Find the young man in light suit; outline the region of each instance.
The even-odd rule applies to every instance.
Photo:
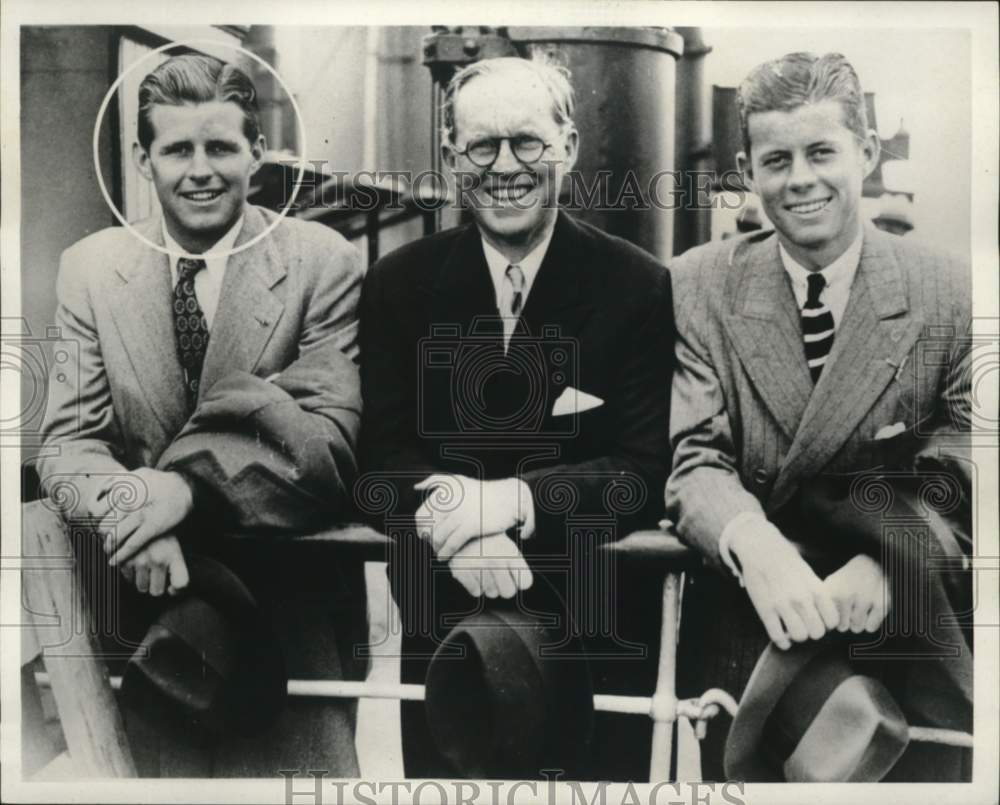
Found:
[[[775,230],[691,249],[673,264],[678,335],[671,415],[673,467],[666,489],[667,512],[680,534],[726,576],[699,580],[684,603],[701,633],[688,632],[691,649],[680,664],[693,689],[718,684],[738,696],[767,638],[782,648],[836,631],[877,632],[886,616],[885,573],[876,558],[859,552],[825,576],[803,557],[801,525],[784,527],[784,513],[796,507],[803,487],[819,476],[855,473],[890,463],[912,469],[925,456],[938,460],[961,442],[970,425],[968,353],[971,299],[969,266],[865,224],[861,213],[862,183],[878,163],[879,137],[867,127],[863,93],[853,68],[842,56],[795,53],[757,67],[739,87],[744,150],[737,158]],[[720,777],[719,751],[726,732],[716,724],[703,748],[706,779]],[[929,328],[948,331],[937,343],[942,359],[930,364],[919,349]]]
[[[163,213],[128,229],[115,227],[88,236],[64,252],[59,272],[57,322],[63,337],[77,342],[79,362],[57,368],[67,380],[51,383],[40,472],[43,489],[54,495],[70,486],[76,491],[66,516],[93,521],[107,559],[143,595],[180,594],[188,583],[187,553],[231,553],[255,595],[281,616],[280,629],[290,674],[334,677],[341,673],[331,617],[337,584],[317,579],[325,593],[279,556],[253,564],[251,550],[217,540],[226,531],[262,528],[295,531],[326,525],[342,513],[356,470],[354,452],[360,421],[357,322],[361,277],[359,254],[338,234],[323,226],[286,219],[246,203],[250,180],[261,164],[265,143],[259,128],[255,87],[240,69],[205,55],[172,57],[147,76],[140,85],[138,141],[132,150],[139,172],[154,185]],[[260,741],[236,741],[214,758],[215,773],[272,776],[289,763],[336,769],[329,755],[347,723],[345,713],[313,708],[309,717],[289,705],[273,730]],[[118,607],[125,620],[138,611],[156,612],[133,594]],[[211,773],[214,762],[205,751],[179,774]],[[132,487],[138,505],[116,506],[123,485]],[[124,619],[114,628],[127,632]]]

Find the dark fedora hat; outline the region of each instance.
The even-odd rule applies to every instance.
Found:
[[[425,703],[429,729],[439,751],[461,775],[472,778],[538,779],[542,769],[561,769],[572,778],[587,770],[593,726],[593,694],[589,666],[581,651],[565,649],[565,629],[555,630],[540,617],[519,611],[513,604],[502,603],[466,618],[451,631],[435,653],[427,672]]]
[[[126,712],[135,711],[145,722],[205,731],[211,734],[255,732],[273,723],[287,696],[287,670],[275,635],[246,586],[228,567],[209,557],[193,556],[188,559],[190,585],[160,613],[126,666],[123,676],[121,693]]]
[[[725,770],[728,778],[753,782],[856,782],[881,780],[899,759],[908,744],[908,726],[902,711],[885,686],[874,678],[857,673],[846,660],[848,641],[836,635],[827,639],[794,645],[784,652],[771,643],[762,654],[753,671],[728,734],[725,753]]]

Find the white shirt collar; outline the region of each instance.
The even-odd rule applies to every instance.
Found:
[[[228,254],[217,255],[230,251],[234,246],[242,227],[245,216],[241,215],[230,229],[214,244],[204,253],[199,255],[189,254],[173,239],[167,230],[164,220],[161,224],[165,246],[170,252],[169,256],[172,284],[176,284],[177,278],[177,263],[181,257],[187,257],[205,260],[207,272],[221,280],[221,274],[225,269],[228,259]]]
[[[852,283],[860,261],[863,239],[863,230],[860,226],[856,237],[842,255],[827,266],[819,271],[826,281],[825,289],[849,289]],[[787,251],[779,240],[779,252],[784,267],[797,291],[800,287],[804,294],[808,286],[808,276],[816,272],[810,271],[797,262]]]
[[[535,278],[546,254],[554,232],[554,226],[552,226],[541,242],[527,255],[515,264],[521,268],[525,282],[523,300],[526,302]],[[483,238],[481,238],[484,254],[495,290],[495,298],[499,307],[506,270],[512,264],[506,257]]]

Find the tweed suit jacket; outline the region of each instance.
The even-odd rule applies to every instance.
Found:
[[[971,299],[969,266],[910,241],[866,226],[859,267],[823,373],[814,389],[805,359],[798,307],[779,256],[777,235],[770,231],[692,249],[672,264],[678,332],[671,412],[672,472],[666,487],[667,512],[681,535],[714,563],[719,563],[718,542],[725,525],[740,512],[757,511],[771,517],[794,497],[803,481],[824,473],[848,473],[895,465],[912,467],[916,452],[962,454],[970,424],[969,382]],[[901,431],[895,439],[881,437]]]
[[[360,422],[357,313],[362,275],[358,253],[340,235],[321,225],[286,219],[259,242],[229,257],[203,368],[198,405],[226,382],[258,387],[311,351],[324,348],[326,370],[313,372],[306,388],[285,391],[275,382],[262,393],[267,415],[281,417],[281,410],[312,418],[314,438],[323,441],[336,460],[337,471],[324,479],[299,477],[279,454],[247,448],[252,440],[215,436],[206,447],[217,467],[225,467],[225,478],[206,475],[201,479],[226,485],[224,498],[235,508],[270,513],[267,525],[282,527],[282,511],[292,516],[285,479],[301,485],[327,484],[329,501],[344,504],[356,469],[354,453]],[[181,367],[177,356],[172,311],[172,288],[168,256],[149,247],[124,228],[113,227],[84,238],[64,252],[59,270],[56,321],[62,336],[74,345],[69,363],[53,367],[44,427],[45,446],[38,471],[44,488],[78,473],[112,473],[161,465],[188,422]],[[273,212],[248,205],[236,248],[258,236],[276,219]],[[164,245],[160,218],[137,223],[136,229],[154,244]],[[234,429],[251,427],[249,412],[242,423],[233,423]]]

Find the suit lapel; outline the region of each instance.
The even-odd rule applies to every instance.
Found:
[[[780,260],[776,236],[761,242],[741,244],[732,257],[737,270],[731,272],[726,296],[735,302],[735,312],[724,316],[724,323],[731,345],[769,411],[790,439],[794,437],[813,390],[805,358],[797,305],[788,279]]]
[[[455,337],[468,335],[472,322],[478,318],[478,331],[493,336],[501,332],[497,312],[494,287],[490,277],[478,230],[474,225],[468,225],[457,237],[453,247],[445,259],[431,292],[433,296],[431,325],[437,327],[459,327]]]
[[[218,306],[212,327],[202,375],[201,388],[207,390],[221,377],[232,371],[253,371],[284,310],[283,300],[271,290],[284,278],[286,272],[270,238],[264,238],[252,246],[230,256],[225,270]],[[258,236],[267,224],[257,208],[247,205],[244,224],[235,244],[236,249]]]
[[[177,355],[172,308],[172,286],[167,255],[137,242],[135,251],[124,254],[115,270],[116,278],[111,290],[111,313],[136,377],[136,385],[141,388],[154,414],[166,433],[171,434],[179,430],[186,418],[183,376]],[[158,218],[139,226],[139,230],[150,242],[163,247],[161,223]]]
[[[868,228],[865,233],[861,259],[842,322],[838,326],[833,347],[823,373],[803,414],[800,426],[772,491],[771,506],[780,506],[792,491],[796,480],[805,473],[813,473],[825,466],[856,430],[863,418],[886,388],[915,343],[923,323],[919,317],[910,315],[904,274],[885,238],[889,237]]]
[[[561,354],[556,345],[578,336],[592,307],[585,289],[589,287],[591,275],[582,232],[572,219],[560,212],[548,249],[530,290],[519,324],[511,339],[511,357],[519,345],[541,343],[541,350],[532,349],[530,355],[541,355],[545,363],[543,376],[551,380],[547,383],[546,412],[551,411],[552,403],[567,383],[578,383],[578,378],[568,377],[565,365],[557,370],[553,368],[553,359]],[[450,254],[445,259],[433,287],[430,324],[440,331],[443,338],[451,341],[468,336],[494,338],[497,352],[502,351],[502,325],[498,315],[495,290],[489,273],[478,229],[471,225],[458,234]],[[512,388],[504,387],[494,392],[501,395]],[[519,360],[513,357],[514,365],[519,365]],[[491,395],[491,405],[497,402]]]
[[[593,308],[585,298],[583,289],[589,276],[586,270],[587,257],[582,246],[582,235],[577,224],[560,211],[548,249],[534,281],[522,313],[523,324],[513,337],[540,337],[544,326],[559,325],[562,335],[574,335],[579,328],[582,316]],[[473,224],[458,234],[453,250],[446,258],[432,290],[434,297],[432,322],[440,324],[459,324],[464,334],[475,318],[495,319],[498,315],[495,291],[483,251],[480,234]]]
[[[524,332],[531,338],[546,337],[546,327],[554,336],[556,327],[560,338],[577,336],[586,317],[593,309],[587,289],[591,275],[588,259],[584,246],[584,238],[579,226],[565,213],[559,212],[552,238],[534,281],[522,313]]]

